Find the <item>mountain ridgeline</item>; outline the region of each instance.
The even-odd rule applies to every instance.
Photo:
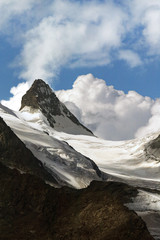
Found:
[[[67,108],[63,103],[59,101],[55,94],[49,86],[49,85],[44,82],[43,80],[39,79],[35,80],[32,86],[22,98],[21,106],[20,110],[24,112],[28,106],[29,110],[29,111],[33,112],[39,110],[41,111],[44,116],[45,116],[51,127],[53,127],[55,130],[60,131],[66,132],[72,134],[74,134],[93,135],[93,133],[79,122],[79,121]]]

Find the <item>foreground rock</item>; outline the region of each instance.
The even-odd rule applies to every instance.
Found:
[[[150,235],[143,221],[133,211],[129,211],[122,203],[129,201],[130,197],[137,194],[136,190],[124,184],[110,182],[106,183],[100,182],[93,182],[88,188],[81,190],[76,190],[65,187],[60,189],[53,188],[46,184],[39,178],[29,174],[21,174],[16,170],[8,168],[0,163],[0,227],[1,239],[6,240],[12,239],[17,240],[21,239],[26,240],[34,239],[39,240],[53,240],[108,240],[150,240],[154,239]]]

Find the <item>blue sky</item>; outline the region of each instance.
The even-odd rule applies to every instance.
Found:
[[[130,68],[124,61],[116,61],[110,65],[97,67],[79,67],[72,69],[64,67],[60,71],[52,85],[55,90],[66,89],[71,89],[73,83],[79,75],[91,73],[96,77],[106,80],[107,85],[113,85],[117,89],[122,90],[126,93],[130,90],[134,90],[144,96],[149,96],[153,98],[160,98],[160,63],[158,59],[146,65],[134,68]],[[12,63],[20,50],[20,48],[13,47],[9,44],[5,38],[1,38],[0,41],[0,53],[1,51],[0,60],[1,88],[1,99],[7,99],[11,96],[10,92],[10,88],[17,85],[21,79],[18,79],[18,69],[12,67]]]
[[[73,83],[79,75],[83,75],[85,74],[92,73],[95,77],[100,78],[105,80],[107,85],[113,85],[117,90],[122,90],[126,93],[131,90],[137,91],[140,94],[144,96],[148,96],[154,99],[160,97],[160,91],[159,93],[160,85],[160,63],[159,59],[158,59],[145,65],[132,68],[128,66],[126,62],[119,60],[115,61],[110,64],[105,66],[85,67],[68,68],[64,66],[60,71],[55,78],[55,80],[51,83],[52,87],[56,90],[64,89],[68,89],[72,88]],[[23,79],[18,79],[19,69],[11,65],[21,49],[10,45],[6,38],[1,36],[0,41],[0,63],[1,85],[1,95],[0,99],[7,99],[11,96],[10,91],[11,87],[18,85],[19,82],[23,82]]]
[[[160,41],[159,22],[155,22],[159,19],[160,0],[148,1],[149,0],[134,1],[130,0],[123,6],[120,1],[60,1],[45,1],[39,0],[36,4],[31,0],[23,0],[20,7],[17,0],[8,0],[0,3],[0,10],[4,16],[1,21],[0,27],[0,60],[1,86],[1,99],[6,99],[10,96],[9,91],[12,86],[16,86],[19,82],[26,81],[33,81],[34,77],[42,77],[52,85],[56,89],[63,89],[71,88],[73,83],[78,76],[83,74],[92,73],[96,77],[104,79],[107,84],[114,85],[115,89],[120,89],[125,91],[134,90],[143,95],[155,98],[159,97],[159,77],[160,73],[159,62],[160,64],[159,54],[160,48],[158,42]],[[63,57],[58,54],[51,60],[47,59],[48,52],[44,52],[44,62],[38,62],[36,58],[42,52],[34,51],[34,46],[28,46],[33,41],[45,48],[47,44],[52,48],[58,48],[58,51],[62,51],[75,41],[76,43],[73,50],[69,49],[70,53],[64,53],[66,59],[63,63]],[[83,28],[91,33],[76,32],[82,40],[79,43],[74,33],[73,38],[61,45],[56,43],[52,45],[51,41],[46,42],[42,38],[42,42],[38,42],[37,38],[43,34],[43,28],[47,38],[51,38],[54,34],[58,34],[63,37],[61,31],[65,30],[64,37],[73,34],[68,29],[70,24],[70,29],[74,31],[76,26]],[[31,53],[35,58],[31,68],[27,54],[27,46]],[[135,59],[127,58],[124,52],[128,50],[138,58],[132,63]],[[73,16],[74,10],[81,15],[82,10],[85,15],[81,17]],[[91,35],[91,38],[83,48],[83,39],[87,38]],[[45,73],[40,72],[38,76],[38,69],[48,67]],[[38,66],[36,75],[33,75],[34,63]],[[95,40],[95,45],[91,50],[87,51],[86,50]],[[105,35],[102,31],[107,32],[109,27],[111,37]],[[93,33],[99,30],[101,36],[99,38]],[[156,24],[154,32],[151,26]],[[95,60],[97,53],[99,60]],[[113,15],[108,11],[113,10]],[[104,8],[105,12],[99,12]],[[43,27],[42,25],[43,20],[45,22]],[[47,24],[51,25],[46,29]],[[80,47],[80,51],[75,50]],[[73,59],[77,57],[77,62]],[[99,42],[99,48],[96,46]],[[50,21],[49,18],[55,19]],[[115,15],[117,19],[114,21]],[[120,50],[122,53],[120,58]],[[62,60],[62,63],[57,62]]]
[[[107,85],[112,85],[118,90],[122,90],[126,93],[131,90],[133,90],[144,96],[148,96],[154,99],[160,97],[160,72],[159,61],[151,63],[146,66],[135,68],[133,69],[127,66],[124,62],[120,61],[115,61],[113,65],[90,68],[83,68],[69,69],[63,68],[58,76],[57,80],[53,86],[56,90],[64,89],[68,89],[72,88],[73,81],[80,75],[91,73],[96,77],[105,80]],[[61,79],[63,79],[63,86],[61,80]]]
[[[160,80],[159,82],[160,71],[160,0],[130,0],[126,1],[110,0],[99,1],[97,0],[86,1],[62,0],[40,0],[36,1],[32,0],[1,0],[0,5],[0,73],[1,77],[0,100],[9,100],[8,103],[1,101],[5,104],[10,107],[18,108],[21,96],[29,87],[35,79],[40,78],[46,81],[56,90],[66,89],[71,89],[78,76],[85,75],[89,73],[93,73],[92,81],[96,78],[105,80],[106,85],[113,85],[115,89],[124,91],[128,100],[128,91],[135,91],[135,99],[138,93],[142,96],[148,96],[154,100],[160,97],[159,91],[160,87]],[[146,114],[147,118],[142,117],[145,123],[150,121],[153,111],[151,103],[150,108]],[[87,85],[88,77],[84,77]]]

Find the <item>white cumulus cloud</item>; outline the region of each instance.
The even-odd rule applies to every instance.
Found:
[[[19,111],[18,110],[20,109],[22,96],[24,95],[29,88],[31,86],[26,82],[22,82],[24,83],[20,83],[18,86],[14,87],[11,88],[10,93],[14,96],[12,97],[8,100],[2,100],[1,103],[3,105],[13,110]]]
[[[74,83],[72,89],[68,90],[64,90],[56,92],[61,101],[65,103],[68,108],[77,116],[82,123],[93,131],[96,135],[106,139],[115,140],[130,139],[135,137],[135,133],[142,127],[147,124],[149,120],[152,116],[152,109],[155,103],[152,99],[148,97],[144,97],[134,91],[130,91],[126,94],[122,91],[115,90],[113,86],[107,86],[104,80],[99,79],[95,78],[91,73],[87,75],[79,76]]]
[[[149,133],[152,133],[157,131],[160,130],[160,99],[157,99],[154,104],[152,108],[151,109],[151,116],[148,121],[146,125],[145,125],[136,131],[138,132],[135,133],[135,137],[139,137],[144,136]]]

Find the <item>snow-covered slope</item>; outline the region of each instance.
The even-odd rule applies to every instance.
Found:
[[[156,186],[160,189],[160,161],[154,158],[150,155],[146,154],[146,144],[155,138],[156,138],[159,133],[157,133],[150,135],[145,136],[147,137],[125,141],[108,141],[94,137],[84,136],[77,136],[64,134],[60,133],[58,139],[66,141],[73,147],[84,155],[92,159],[98,166],[102,171],[125,181],[126,182],[135,184],[137,186],[145,186],[149,187]]]
[[[38,158],[44,165],[47,170],[52,173],[54,177],[59,183],[61,185],[67,185],[72,186],[76,188],[82,188],[88,186],[92,180],[102,180],[101,173],[95,163],[81,154],[76,151],[65,142],[59,140],[54,137],[55,133],[59,133],[45,123],[45,118],[41,112],[37,113],[30,114],[26,114],[19,112],[14,112],[0,105],[0,115],[4,120],[11,128],[14,132],[25,144],[32,152],[36,158]],[[50,134],[51,128],[52,130],[52,134]]]

